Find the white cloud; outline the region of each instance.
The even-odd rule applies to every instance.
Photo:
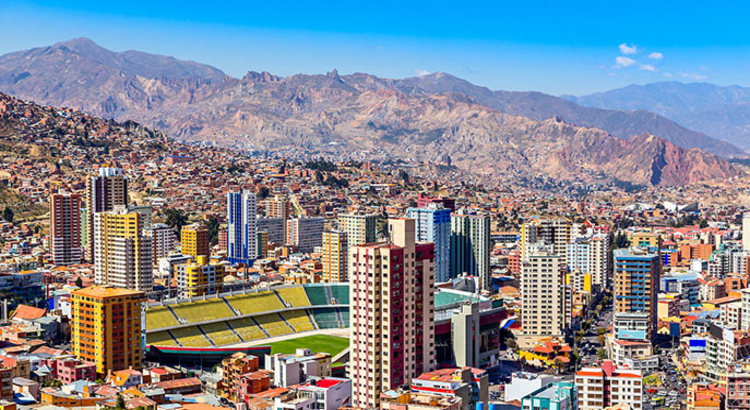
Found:
[[[416,76],[425,76],[431,74],[429,71],[421,69],[418,69],[414,71],[414,72]]]
[[[680,72],[682,73],[677,73],[683,78],[693,80],[702,80],[707,78],[707,76],[702,74],[687,72]]]
[[[619,45],[619,49],[622,54],[625,55],[632,55],[637,53],[638,51],[637,47],[634,45],[628,45],[627,43],[623,43]]]
[[[664,76],[670,78],[671,78],[674,76],[670,73],[664,73]]]
[[[636,61],[633,59],[628,57],[618,56],[615,60],[616,64],[615,65],[616,68],[622,68],[632,66],[636,64]]]
[[[658,52],[653,52],[648,55],[649,60],[650,59],[655,60],[662,60],[664,56],[663,55],[662,53]]]
[[[640,64],[638,68],[642,70],[652,72],[656,72],[657,70],[653,65],[645,64]]]

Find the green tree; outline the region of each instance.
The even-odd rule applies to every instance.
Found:
[[[702,219],[699,226],[701,229],[706,228],[709,226],[708,221],[704,219]]]
[[[603,348],[599,348],[596,353],[598,358],[601,360],[602,360],[606,359],[607,355],[605,349]]]
[[[557,371],[555,372],[559,374],[561,370],[565,367],[565,363],[558,357],[557,356],[554,360],[552,366]]]
[[[597,328],[596,332],[597,336],[601,336],[606,334],[607,330],[606,328],[600,327],[601,328]]]
[[[14,220],[14,212],[11,208],[6,206],[3,211],[2,216],[3,219],[8,222],[12,223]]]
[[[218,235],[220,228],[220,221],[216,216],[212,215],[206,220],[206,225],[208,230],[209,242],[211,246],[218,244]]]
[[[164,210],[164,214],[166,219],[165,223],[174,229],[179,233],[182,227],[187,224],[188,220],[188,216],[185,211],[179,209],[169,208]]]
[[[83,288],[83,282],[80,276],[76,278],[75,282],[75,286],[79,288]]]
[[[269,197],[270,195],[270,189],[267,187],[263,186],[259,188],[257,195],[257,199],[259,200],[263,200]]]
[[[404,170],[403,169],[399,169],[399,177],[403,182],[404,184],[408,185],[410,182],[410,177],[408,173]]]

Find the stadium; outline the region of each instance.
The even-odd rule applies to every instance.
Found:
[[[261,290],[243,290],[202,297],[151,303],[145,309],[146,350],[151,358],[160,362],[199,367],[211,366],[230,354],[239,351],[260,356],[271,351],[264,341],[277,340],[281,337],[332,329],[349,329],[349,283],[321,283],[312,284],[280,286]],[[441,290],[435,293],[436,312],[446,312],[464,304],[468,301],[493,304],[489,300],[470,293],[450,290]],[[481,322],[498,322],[496,309],[488,309]],[[450,339],[450,325],[446,329]],[[438,333],[442,326],[437,321]]]

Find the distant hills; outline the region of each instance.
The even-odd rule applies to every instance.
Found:
[[[105,49],[86,39],[78,39],[49,46],[0,56],[0,91],[41,103],[76,108],[104,118],[132,119],[162,130],[183,141],[204,141],[231,148],[260,150],[288,146],[338,155],[356,151],[439,163],[447,154],[455,165],[494,181],[538,175],[573,181],[620,181],[648,185],[678,185],[737,176],[740,172],[723,159],[694,148],[725,155],[742,154],[739,148],[683,127],[670,120],[650,112],[613,110],[586,107],[560,98],[539,93],[492,91],[444,73],[404,79],[386,79],[363,73],[340,76],[335,70],[325,75],[298,75],[282,78],[266,72],[250,72],[239,80],[207,65],[132,51],[117,53]]]
[[[705,83],[659,82],[645,85],[633,85],[609,91],[578,97],[567,96],[564,98],[586,106],[604,109],[647,110],[671,119],[691,129],[697,130],[735,145],[745,150],[750,150],[750,88],[735,86],[721,86]]]

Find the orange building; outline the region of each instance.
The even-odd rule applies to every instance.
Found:
[[[241,376],[253,372],[259,371],[259,359],[258,357],[238,352],[229,357],[222,360],[221,369],[221,373],[222,379],[218,387],[219,395],[227,398],[231,401],[236,401],[238,389],[240,385]]]
[[[708,260],[715,249],[715,246],[712,244],[698,244],[694,245],[686,244],[680,246],[681,259],[688,261],[695,259]]]
[[[141,344],[142,336],[141,319],[142,303],[146,301],[144,292],[106,286],[94,286],[76,291],[71,294],[72,309],[71,333],[72,351],[78,358],[95,363],[97,374],[105,375],[110,371],[132,368],[138,370],[142,369],[142,357]]]

